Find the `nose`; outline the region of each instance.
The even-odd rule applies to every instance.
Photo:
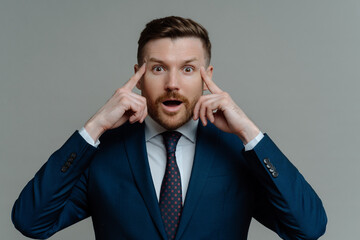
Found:
[[[179,90],[179,77],[176,71],[169,71],[167,77],[166,76],[165,86],[165,90],[170,91]]]

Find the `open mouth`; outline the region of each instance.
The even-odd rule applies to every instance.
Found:
[[[179,100],[175,99],[169,99],[162,102],[163,110],[168,113],[170,114],[174,114],[178,112],[181,108],[183,104],[183,102]]]
[[[162,103],[166,106],[171,106],[169,107],[173,106],[177,106],[181,104],[182,102],[178,100],[167,100]]]

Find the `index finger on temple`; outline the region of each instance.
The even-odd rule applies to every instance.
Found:
[[[200,71],[201,75],[202,78],[208,88],[208,90],[212,93],[219,93],[223,91],[212,81],[212,80],[206,73],[206,71],[204,67],[201,67]]]
[[[131,90],[135,87],[137,83],[141,78],[145,72],[146,68],[146,63],[143,63],[143,64],[140,68],[129,80],[129,81],[125,83],[124,87],[130,90]]]

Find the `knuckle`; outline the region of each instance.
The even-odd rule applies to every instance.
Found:
[[[119,101],[120,102],[127,103],[129,101],[128,96],[120,94]]]
[[[142,96],[140,96],[142,101],[145,103],[147,102],[146,98]]]
[[[229,93],[225,92],[220,93],[223,95],[221,96],[224,96],[226,98],[230,98],[230,97]]]
[[[203,95],[199,98],[198,102],[200,103],[204,101],[208,95]]]
[[[133,105],[133,109],[137,112],[142,108],[138,105],[140,104],[134,103]]]
[[[119,88],[115,90],[114,94],[119,94],[120,93],[120,89],[122,88]]]
[[[115,91],[116,92],[114,93],[119,95],[123,93],[124,91],[124,89],[123,88],[119,88]]]

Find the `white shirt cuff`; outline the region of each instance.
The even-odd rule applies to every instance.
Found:
[[[80,135],[84,138],[85,141],[94,147],[97,148],[100,143],[100,141],[98,140],[95,142],[83,126],[79,131],[78,131]]]
[[[264,135],[260,130],[260,133],[253,139],[245,145],[245,151],[247,151],[251,150],[261,141],[264,136]]]

